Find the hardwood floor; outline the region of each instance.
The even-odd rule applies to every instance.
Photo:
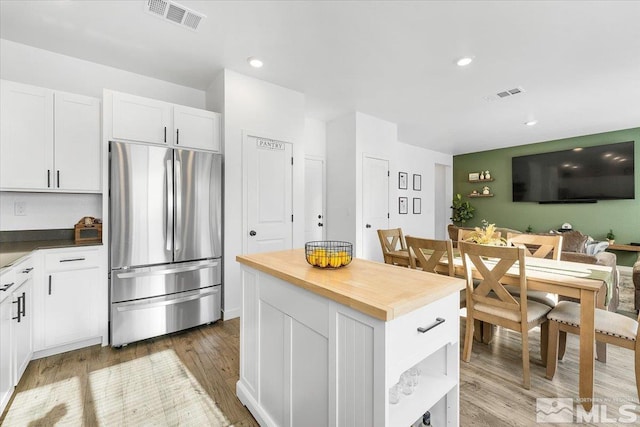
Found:
[[[45,426],[60,425],[109,426],[113,425],[254,426],[258,424],[235,396],[235,384],[238,378],[239,320],[234,319],[172,335],[136,343],[120,349],[96,346],[33,361],[29,365],[8,408],[0,419],[2,426]],[[535,328],[529,334],[531,349],[531,391],[521,387],[520,334],[503,329],[498,330],[491,345],[474,343],[470,364],[461,362],[460,401],[460,426],[531,426],[536,425],[536,398],[577,398],[578,376],[578,339],[570,334],[564,360],[560,362],[553,382],[544,378],[545,372],[539,357],[539,329]],[[631,403],[637,412],[639,407],[635,388],[633,352],[609,346],[607,364],[596,362],[595,397],[604,399],[609,419],[618,419],[620,404]],[[588,425],[601,425],[596,418]]]

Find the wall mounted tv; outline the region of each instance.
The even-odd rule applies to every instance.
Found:
[[[514,202],[569,203],[595,202],[599,200],[634,199],[635,195],[634,158],[634,141],[625,142],[523,156],[512,158],[512,192]]]

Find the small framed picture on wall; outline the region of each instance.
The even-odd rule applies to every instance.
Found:
[[[417,191],[421,191],[421,175],[417,174],[413,174],[413,190]]]
[[[413,214],[421,214],[421,198],[413,198]]]
[[[399,172],[399,179],[398,188],[401,189],[408,189],[408,173],[406,172]]]
[[[399,197],[399,214],[408,214],[408,198],[406,197]]]

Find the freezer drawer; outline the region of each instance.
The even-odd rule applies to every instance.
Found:
[[[111,302],[115,303],[144,298],[154,297],[181,292],[217,285],[221,284],[221,259],[188,262],[130,269],[113,270],[111,276]]]
[[[110,341],[112,346],[121,346],[136,341],[170,333],[216,321],[221,318],[221,298],[220,285],[202,289],[159,297],[121,303],[111,304],[111,332]]]

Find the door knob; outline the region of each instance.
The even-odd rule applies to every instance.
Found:
[[[371,228],[371,225],[370,224],[366,224],[366,228]]]
[[[257,234],[255,230],[251,230],[249,233],[250,236],[255,236]]]
[[[322,217],[322,215],[318,215],[318,219],[321,219]]]
[[[320,227],[324,226],[323,225],[323,223],[319,222],[318,225]]]

